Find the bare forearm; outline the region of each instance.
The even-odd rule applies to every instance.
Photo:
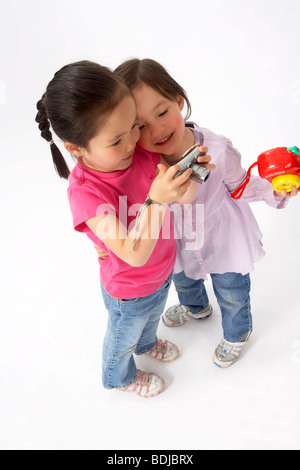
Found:
[[[121,259],[132,266],[137,267],[144,265],[148,260],[154,249],[158,239],[167,206],[152,204],[147,206],[137,224],[128,232],[126,227],[113,215],[101,216],[90,219],[86,222],[89,227],[105,245]]]
[[[128,256],[128,250],[129,248],[130,260],[129,264],[137,267],[145,264],[150,257],[156,245],[161,229],[163,221],[167,208],[167,206],[152,204],[145,209],[142,215],[138,225],[131,230],[123,246],[124,254]]]

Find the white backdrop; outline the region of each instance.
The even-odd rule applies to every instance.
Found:
[[[101,346],[106,324],[106,315],[98,284],[98,265],[93,248],[87,239],[73,230],[66,194],[67,182],[56,177],[47,145],[40,135],[35,122],[35,105],[56,70],[74,60],[90,59],[113,68],[129,57],[151,57],[162,63],[187,91],[193,107],[192,119],[202,126],[229,137],[242,154],[244,167],[249,167],[262,151],[278,146],[300,145],[300,43],[299,36],[300,4],[299,0],[191,0],[186,3],[175,0],[114,1],[84,0],[9,0],[0,0],[0,58],[1,210],[0,449],[300,449],[300,326],[299,273],[300,251],[300,199],[295,197],[284,211],[277,211],[261,203],[251,205],[264,235],[263,242],[268,255],[257,265],[252,277],[252,299],[255,330],[251,344],[239,362],[229,370],[220,370],[212,364],[212,354],[222,335],[219,309],[208,282],[214,313],[212,319],[172,330],[160,325],[159,335],[178,343],[182,356],[170,365],[158,364],[150,358],[138,358],[139,367],[159,373],[166,379],[166,391],[154,399],[146,400],[127,394],[103,390],[101,380]],[[167,305],[178,301],[173,288]]]

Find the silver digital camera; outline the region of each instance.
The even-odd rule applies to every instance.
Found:
[[[182,174],[186,169],[191,168],[193,171],[190,178],[202,184],[206,182],[210,175],[210,171],[197,162],[197,157],[205,154],[199,151],[199,146],[194,146],[183,155],[183,156],[177,163],[182,168],[175,174],[174,178],[176,178]]]

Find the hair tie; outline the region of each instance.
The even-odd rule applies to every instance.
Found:
[[[52,138],[50,142],[49,140],[48,142],[50,146],[55,143],[54,142],[54,141]]]

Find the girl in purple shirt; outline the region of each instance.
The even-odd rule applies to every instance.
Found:
[[[200,319],[210,316],[212,311],[203,282],[210,274],[215,294],[221,311],[224,337],[216,349],[214,355],[215,364],[224,368],[233,364],[239,357],[242,348],[249,340],[252,330],[252,317],[250,303],[250,272],[254,269],[253,264],[264,256],[265,252],[262,247],[260,230],[248,203],[254,201],[264,201],[272,207],[281,208],[286,205],[286,192],[274,193],[271,184],[266,180],[253,176],[240,201],[231,199],[231,193],[245,180],[246,172],[241,166],[241,156],[228,139],[184,119],[181,113],[186,103],[187,109],[187,120],[191,113],[191,105],[184,90],[161,65],[150,59],[131,59],[122,64],[114,71],[127,82],[136,100],[138,116],[138,123],[141,134],[138,144],[149,151],[161,153],[170,165],[176,164],[186,150],[197,142],[208,147],[216,168],[204,185],[198,184],[197,195],[193,202],[193,217],[191,222],[185,220],[183,208],[176,209],[174,219],[177,256],[173,277],[180,303],[168,309],[163,316],[164,323],[168,326],[178,326],[192,319]],[[290,195],[295,196],[298,192],[294,187]]]

